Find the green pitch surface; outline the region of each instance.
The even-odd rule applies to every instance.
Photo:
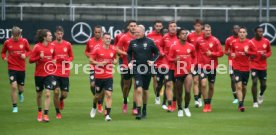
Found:
[[[116,73],[114,79],[113,105],[111,113],[112,122],[105,122],[103,114],[97,114],[95,119],[91,119],[89,115],[92,103],[92,95],[89,86],[89,75],[82,72],[82,68],[79,68],[79,74],[74,74],[74,67],[70,78],[71,86],[69,96],[65,101],[65,107],[62,113],[62,119],[58,121],[55,117],[55,111],[53,105],[53,101],[51,101],[51,108],[49,114],[51,120],[49,123],[37,122],[36,117],[37,117],[36,96],[34,81],[34,65],[27,64],[25,92],[24,91],[25,103],[18,103],[19,111],[17,114],[12,113],[12,106],[10,96],[10,88],[7,69],[7,64],[0,60],[0,92],[0,135],[40,135],[44,134],[55,135],[71,135],[82,134],[99,135],[103,134],[112,135],[154,135],[185,134],[198,135],[202,134],[219,135],[225,134],[236,135],[240,134],[257,135],[263,134],[268,135],[276,133],[276,82],[276,55],[273,53],[273,56],[269,59],[267,88],[263,105],[256,109],[252,108],[251,79],[248,85],[248,93],[245,100],[246,112],[242,113],[237,111],[237,105],[232,103],[233,98],[230,86],[229,74],[221,75],[217,75],[217,80],[215,86],[215,93],[212,101],[213,105],[213,112],[209,113],[203,113],[201,108],[194,108],[193,94],[191,99],[190,110],[193,116],[189,118],[185,117],[181,118],[176,117],[178,112],[168,113],[161,109],[161,105],[154,105],[154,96],[152,86],[150,88],[150,97],[148,107],[148,117],[144,120],[138,121],[131,115],[132,99],[131,95],[130,98],[128,114],[123,114],[121,109],[122,101],[122,95],[119,83],[120,79],[119,74]],[[79,64],[85,64],[89,62],[84,55],[85,46],[79,46],[77,45],[73,47],[75,58],[74,63]],[[226,65],[227,61],[226,55],[218,61]],[[273,51],[276,52],[276,47],[273,47]],[[130,95],[134,94],[132,89]]]

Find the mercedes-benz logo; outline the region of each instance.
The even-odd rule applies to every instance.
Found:
[[[82,22],[78,22],[80,23],[76,23],[72,28],[71,31],[71,35],[74,41],[78,43],[85,43],[90,39],[92,35],[92,31],[90,26],[86,23]]]
[[[274,42],[274,41],[276,38],[276,30],[274,26],[272,24],[268,23],[263,23],[259,25],[262,27],[263,27],[264,31],[263,35],[267,38],[269,38],[267,39],[271,42],[270,43]]]

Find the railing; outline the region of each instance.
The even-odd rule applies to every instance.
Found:
[[[78,9],[119,9],[123,10],[123,21],[127,21],[127,9],[129,9],[133,12],[133,8],[137,8],[134,11],[136,11],[136,15],[134,17],[132,14],[132,18],[138,20],[137,15],[139,11],[140,10],[144,9],[151,10],[151,9],[156,10],[173,10],[174,14],[171,15],[174,16],[174,20],[177,21],[178,15],[178,11],[181,10],[198,10],[200,14],[198,17],[202,19],[204,16],[204,11],[210,10],[214,10],[221,11],[225,13],[225,20],[223,21],[228,22],[229,20],[229,12],[237,10],[252,11],[259,11],[259,21],[262,22],[260,21],[265,21],[269,22],[269,12],[273,10],[276,10],[276,7],[270,7],[268,4],[266,7],[262,7],[262,5],[251,7],[223,7],[207,6],[189,7],[190,6],[184,7],[175,7],[155,6],[157,7],[149,6],[135,6],[137,7],[129,6],[107,6],[101,5],[103,6],[86,5],[82,5],[72,4],[68,5],[62,4],[32,4],[32,3],[16,5],[7,5],[3,2],[6,0],[2,0],[2,20],[6,20],[6,8],[20,8],[20,21],[24,20],[24,8],[34,7],[37,8],[68,8],[68,14],[70,17],[70,21],[75,21],[75,10]],[[262,12],[266,10],[266,19],[264,20],[263,17]]]

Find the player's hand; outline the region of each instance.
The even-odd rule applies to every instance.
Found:
[[[236,57],[235,53],[231,53],[231,57],[234,58]]]
[[[125,52],[121,53],[126,56],[129,55]]]
[[[43,59],[44,58],[44,54],[43,50],[40,54],[40,58]]]
[[[116,59],[115,60],[114,58],[113,63],[115,66],[118,62],[118,60]]]
[[[149,66],[153,66],[154,65],[154,61],[151,61],[149,60],[147,61]]]
[[[225,55],[229,56],[230,54],[230,52],[226,52]]]
[[[6,63],[8,60],[8,58],[6,57],[3,59]]]
[[[261,58],[264,59],[266,59],[266,55],[263,53]]]
[[[103,63],[102,61],[100,65],[104,66],[108,64],[108,61],[103,61]]]
[[[211,56],[211,51],[209,49],[206,53],[207,56]]]
[[[128,64],[129,69],[133,69],[133,64],[131,63]]]
[[[249,47],[247,46],[244,47],[244,51],[247,55]]]
[[[180,61],[180,56],[178,56],[175,58],[175,62]]]
[[[21,58],[24,59],[26,59],[26,55],[25,54],[21,54]]]

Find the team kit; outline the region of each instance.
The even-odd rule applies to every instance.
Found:
[[[128,21],[122,33],[118,35],[114,38],[114,44],[111,44],[111,37],[110,33],[103,33],[102,26],[98,25],[94,27],[93,33],[93,37],[87,42],[84,54],[89,62],[90,66],[89,84],[91,92],[93,96],[92,107],[90,114],[90,118],[95,118],[97,113],[103,113],[105,117],[105,121],[112,121],[111,114],[113,86],[113,70],[116,64],[119,64],[120,72],[120,86],[123,98],[122,105],[122,113],[128,113],[129,103],[128,101],[131,88],[133,87],[133,102],[131,112],[137,121],[147,118],[147,107],[149,96],[149,87],[152,79],[155,98],[155,104],[159,105],[167,112],[177,112],[177,117],[191,117],[191,113],[189,109],[191,97],[191,93],[193,93],[194,99],[194,106],[197,108],[202,108],[203,113],[207,113],[212,112],[212,98],[215,91],[215,86],[218,63],[218,59],[227,54],[231,88],[233,95],[233,104],[237,104],[238,108],[238,112],[245,112],[244,100],[246,95],[248,81],[251,75],[252,83],[253,108],[257,108],[263,103],[267,77],[267,60],[271,55],[271,48],[269,40],[263,37],[264,28],[257,26],[254,30],[254,36],[251,40],[247,38],[247,30],[244,26],[234,25],[232,29],[233,34],[226,39],[224,48],[216,37],[212,35],[212,30],[210,24],[204,24],[201,20],[197,19],[193,22],[194,32],[189,33],[187,29],[178,27],[176,22],[172,21],[168,23],[168,27],[165,28],[162,21],[155,21],[153,31],[145,36],[145,27],[132,20]],[[36,65],[34,75],[36,95],[37,111],[37,120],[40,122],[49,122],[49,111],[52,91],[57,120],[62,118],[61,111],[65,107],[64,101],[67,97],[70,89],[70,62],[74,61],[73,49],[71,43],[63,39],[64,31],[62,26],[57,26],[54,34],[56,40],[52,40],[53,36],[50,30],[46,29],[38,29],[36,35],[37,42],[31,50],[27,39],[22,37],[22,30],[15,25],[12,29],[12,37],[5,41],[1,53],[2,59],[7,62],[9,79],[11,88],[12,112],[15,113],[19,112],[17,101],[24,102],[25,66],[25,61],[29,56],[29,63]],[[55,72],[48,72],[46,68],[50,62],[56,66]],[[259,92],[257,85],[258,81],[260,84]],[[42,105],[42,97],[44,96],[44,105]]]

